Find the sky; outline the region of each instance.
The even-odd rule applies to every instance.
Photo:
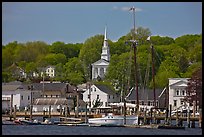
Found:
[[[29,41],[43,41],[49,44],[51,44],[57,41],[61,41],[65,43],[83,43],[90,37],[100,34],[104,35],[105,27],[107,25],[107,38],[112,41],[116,41],[121,37],[129,33],[131,28],[133,28],[133,12],[128,10],[130,8],[134,6],[136,8],[135,23],[136,28],[138,27],[149,28],[152,34],[153,35],[166,36],[174,38],[188,34],[202,34],[202,2],[2,2],[2,45],[6,45],[10,42],[17,41],[20,43],[25,43]]]

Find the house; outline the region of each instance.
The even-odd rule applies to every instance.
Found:
[[[103,46],[102,48],[101,59],[93,63],[92,64],[92,80],[101,79],[103,79],[105,76],[105,74],[109,65],[110,57],[110,51],[107,39],[106,29],[105,27],[105,32]]]
[[[27,78],[27,74],[26,74],[25,70],[18,66],[17,63],[13,63],[9,68],[8,70],[12,72],[12,76],[15,78],[19,79],[23,78]]]
[[[46,67],[42,68],[38,68],[39,73],[40,71],[40,76],[43,77],[43,74],[47,74],[45,75],[51,78],[55,77],[56,76],[55,67],[56,66],[49,65]],[[38,77],[39,76],[37,72],[33,72],[33,76]]]
[[[100,101],[100,106],[97,106],[101,108],[105,108],[109,107],[109,103],[115,103],[120,101],[120,98],[118,94],[117,94],[107,86],[103,85],[94,84],[90,86],[91,87],[87,89],[83,94],[83,98],[84,102],[88,103],[88,107],[92,109],[95,104],[97,100]]]
[[[169,78],[169,105],[173,106],[172,107],[172,110],[176,110],[177,108],[181,108],[181,107],[185,108],[190,105],[184,101],[184,99],[186,95],[186,88],[188,83],[188,79],[190,78]],[[192,103],[190,106],[190,109],[192,109]]]
[[[36,112],[49,111],[49,107],[51,107],[51,112],[60,112],[60,105],[62,108],[62,110],[65,110],[66,106],[68,106],[70,111],[73,109],[75,109],[74,107],[75,103],[74,105],[74,100],[70,98],[66,99],[68,98],[62,97],[50,97],[48,98],[40,98],[36,99],[34,103],[33,104],[33,111]],[[85,109],[85,105],[86,105],[84,101],[83,100],[79,100],[79,109]]]
[[[32,101],[32,102],[41,95],[41,91],[37,90],[33,90],[32,86],[29,84],[24,84],[20,82],[12,82],[8,83],[2,83],[2,110],[10,110],[11,106],[14,107],[16,104],[17,109],[19,110],[23,110],[31,104],[31,99]]]
[[[144,108],[148,108],[146,109],[149,110],[153,107],[154,107],[154,94],[153,89],[145,89],[143,90],[142,88],[138,88],[138,93],[139,105],[139,109],[140,111],[144,109]],[[160,108],[164,108],[165,106],[165,102],[161,102],[162,99],[163,101],[165,96],[163,96],[166,89],[165,88],[163,89],[155,89],[156,101],[156,106]],[[136,92],[133,88],[131,91],[130,89],[130,93],[127,96],[126,101],[127,99],[127,102],[134,104],[136,104],[137,101],[135,100],[137,99]]]
[[[77,91],[76,87],[70,85],[69,83],[52,82],[43,81],[45,82],[38,83],[34,83],[32,84],[34,89],[42,91],[42,93],[41,97],[37,98],[34,103],[33,108],[34,111],[41,111],[46,110],[46,112],[49,108],[50,105],[51,107],[51,111],[53,112],[57,112],[55,111],[59,110],[59,106],[62,105],[63,108],[68,104],[68,108],[69,106],[70,110],[73,109],[74,104],[73,103],[74,99],[79,95],[79,107],[85,108],[85,104],[81,98],[80,99],[80,95]],[[67,102],[68,100],[68,103]]]

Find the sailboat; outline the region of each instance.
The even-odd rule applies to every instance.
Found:
[[[108,115],[101,118],[94,118],[88,119],[89,124],[93,124],[103,126],[116,126],[133,125],[138,125],[138,116],[136,115],[127,115],[126,117],[126,98],[125,96],[123,105],[124,107],[124,115],[118,115],[108,114]],[[131,42],[133,46],[134,50],[134,54],[136,51],[136,46],[138,42],[137,42],[134,37],[133,40],[128,41]],[[133,14],[135,14],[135,9],[133,6],[130,10],[133,10]],[[135,31],[135,20],[134,18],[134,33]],[[139,107],[138,104],[139,104],[137,101],[137,111]],[[136,82],[136,88],[138,85],[136,80]],[[135,67],[136,65],[136,58],[135,60]],[[122,104],[122,100],[121,98],[121,102]],[[135,15],[133,17],[135,18]],[[137,75],[134,76],[137,77]],[[137,87],[136,90],[138,90]],[[135,36],[134,34],[133,37]],[[135,68],[136,70],[136,67]]]

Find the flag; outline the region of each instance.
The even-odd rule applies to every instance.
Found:
[[[147,41],[150,41],[150,35],[147,39]]]

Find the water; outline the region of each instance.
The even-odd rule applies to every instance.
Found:
[[[196,128],[192,128],[178,129],[153,129],[141,128],[121,127],[99,127],[79,126],[67,126],[49,125],[2,125],[2,135],[202,135],[202,129],[197,127]]]

